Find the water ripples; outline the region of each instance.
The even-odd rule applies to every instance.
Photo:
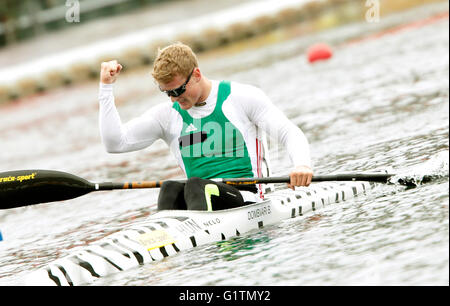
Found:
[[[160,261],[101,279],[93,285],[416,285],[448,285],[449,208],[448,153],[449,148],[448,17],[426,25],[352,43],[344,43],[353,27],[330,30],[326,34],[339,42],[332,60],[310,66],[301,52],[308,43],[326,35],[318,34],[234,55],[224,56],[220,61],[204,60],[205,70],[211,72],[211,76],[259,85],[294,123],[301,127],[309,139],[316,173],[347,171],[366,171],[389,168],[412,176],[435,175],[431,182],[410,190],[398,184],[377,186],[375,190],[355,199],[328,206],[312,215],[285,221],[230,240],[198,247]],[[98,134],[97,85],[88,84],[49,94],[21,108],[1,109],[0,136],[3,147],[1,159],[8,169],[40,167],[71,172],[93,181],[100,179],[123,181],[127,180],[162,179],[181,175],[166,146],[161,143],[141,152],[113,155],[105,153]],[[0,244],[0,284],[18,284],[21,276],[43,264],[143,219],[155,211],[157,190],[93,194],[62,203],[44,204],[30,208],[17,209],[0,214],[1,229],[5,240]],[[163,96],[142,82],[143,73],[123,75],[124,82],[115,89],[122,120],[127,121],[152,105],[165,101]],[[273,150],[273,164],[279,173],[286,172],[290,162],[282,147]],[[127,93],[131,87],[135,96]],[[34,104],[36,111],[30,111]]]

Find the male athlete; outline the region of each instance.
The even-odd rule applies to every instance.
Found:
[[[113,84],[123,67],[116,61],[104,62],[101,66],[99,102],[100,106],[99,123],[102,140],[108,152],[115,153],[134,151],[146,148],[159,139],[163,139],[168,145],[188,179],[186,183],[167,181],[161,188],[158,201],[158,209],[217,210],[236,207],[262,200],[262,192],[254,185],[242,187],[235,187],[210,180],[214,178],[228,178],[257,177],[262,175],[263,146],[262,139],[262,130],[284,145],[294,166],[290,174],[290,188],[297,186],[308,186],[311,182],[312,174],[308,141],[301,130],[291,122],[287,118],[270,100],[261,90],[256,87],[235,82],[209,80],[200,70],[196,56],[188,45],[175,43],[160,50],[154,64],[152,74],[161,91],[169,96],[171,103],[162,103],[123,125],[114,103]]]

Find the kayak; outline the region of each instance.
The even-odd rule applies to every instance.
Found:
[[[103,238],[66,256],[51,262],[26,276],[24,281],[26,285],[50,285],[65,286],[82,285],[92,283],[101,277],[160,260],[197,246],[229,239],[290,218],[296,218],[312,213],[330,204],[340,202],[354,197],[371,189],[374,184],[364,181],[351,181],[347,182],[327,182],[315,183],[307,187],[297,187],[295,191],[288,189],[279,190],[266,194],[264,201],[237,208],[218,211],[190,211],[170,210],[157,212],[146,219],[120,231]]]

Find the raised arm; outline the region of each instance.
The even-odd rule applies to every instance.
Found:
[[[115,61],[102,63],[100,79],[99,100],[99,124],[101,139],[108,153],[118,153],[134,151],[146,148],[162,136],[162,129],[157,117],[157,109],[152,109],[140,116],[131,120],[123,125],[120,116],[115,105],[113,91],[113,85],[122,68],[122,66]]]

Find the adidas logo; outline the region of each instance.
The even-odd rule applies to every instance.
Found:
[[[192,123],[186,128],[185,133],[194,132],[192,131],[197,131],[197,129]]]

